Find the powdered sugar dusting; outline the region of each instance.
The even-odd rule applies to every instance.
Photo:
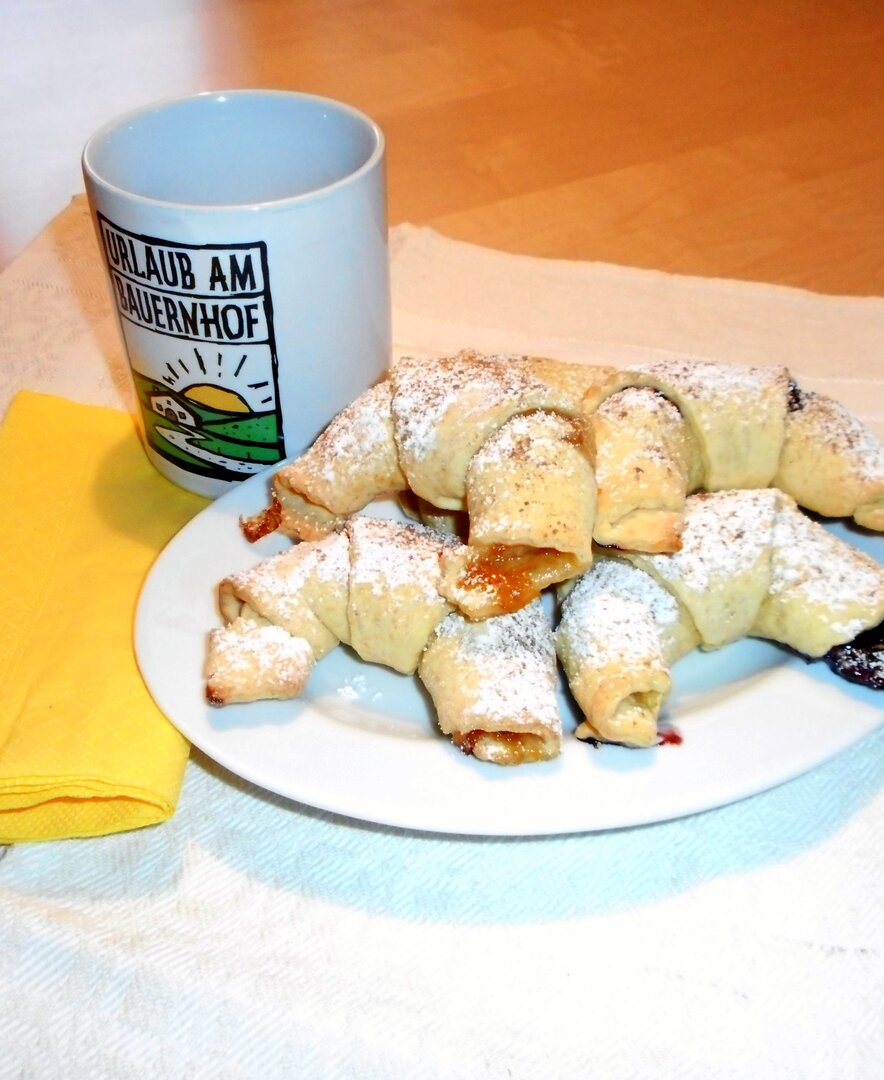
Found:
[[[455,356],[439,358],[431,362],[409,357],[401,358],[391,374],[396,439],[402,454],[419,461],[435,447],[437,429],[448,410],[468,393],[473,402],[483,403],[491,408],[500,403],[546,393],[548,388],[519,362],[526,358],[500,355],[483,355],[470,351],[463,351]]]
[[[662,442],[649,436],[651,432],[663,429],[668,425],[676,425],[682,420],[678,407],[656,390],[645,387],[631,387],[620,391],[604,401],[595,414],[613,427],[626,424],[639,427],[630,441],[616,440],[616,454],[606,453],[609,446],[607,439],[599,438],[596,472],[599,487],[604,488],[612,476],[631,473],[635,479],[635,488],[648,487],[649,481],[640,479],[646,475],[649,460],[669,464],[670,460]]]
[[[278,626],[240,622],[212,632],[210,661],[214,670],[209,673],[210,679],[216,674],[226,684],[243,684],[249,687],[270,680],[275,686],[301,684],[306,681],[315,659],[310,645],[305,639],[293,636]]]
[[[646,572],[615,559],[601,558],[580,578],[566,599],[556,637],[584,664],[598,665],[615,663],[627,668],[646,664],[649,657],[662,661],[660,631],[679,621],[679,607],[675,598]]]
[[[588,461],[575,451],[582,438],[581,422],[550,412],[530,411],[511,418],[489,438],[473,456],[468,475],[469,506],[475,530],[483,536],[518,533],[531,518],[538,484],[555,484],[555,491],[580,491],[586,483],[590,467]],[[591,530],[591,522],[586,523],[587,536]],[[566,499],[564,505],[570,509]]]
[[[800,396],[801,407],[799,411],[804,414],[815,442],[831,447],[838,455],[850,461],[856,476],[862,481],[877,485],[884,491],[884,443],[840,402],[827,396],[810,391],[801,391]]]
[[[599,406],[597,413],[611,420],[618,421],[629,419],[637,412],[649,415],[661,415],[668,414],[677,418],[680,414],[678,408],[657,390],[649,387],[627,387],[608,398]]]
[[[698,493],[687,500],[681,550],[674,554],[642,556],[643,562],[651,567],[664,580],[681,582],[696,593],[706,591],[714,580],[726,580],[751,569],[763,555],[769,543],[775,513],[782,496],[774,489]]]
[[[578,422],[552,412],[540,412],[532,411],[512,417],[493,435],[489,437],[474,457],[479,464],[502,460],[516,460],[535,465],[562,464],[558,454],[562,442],[577,442],[581,436]]]
[[[280,618],[294,617],[303,604],[301,594],[308,580],[318,582],[346,581],[349,571],[348,537],[341,533],[333,533],[319,541],[298,544],[291,549],[261,562],[249,569],[231,576],[230,580],[237,595],[248,596],[258,608],[263,606],[262,601],[269,603]]]
[[[389,382],[385,380],[362,394],[336,416],[307,453],[305,459],[327,483],[344,483],[348,476],[364,473],[366,461],[382,457],[389,449],[392,437],[390,405],[391,396]]]
[[[723,396],[731,401],[742,399],[749,404],[767,390],[775,388],[782,391],[784,404],[788,396],[789,378],[787,370],[781,367],[765,368],[750,367],[690,357],[685,359],[673,357],[656,360],[639,369],[643,372],[677,387],[681,392],[691,397],[707,400],[714,396]]]
[[[394,589],[408,587],[415,589],[418,596],[430,602],[439,600],[440,569],[439,556],[444,547],[458,545],[455,539],[418,524],[403,524],[389,520],[355,517],[349,521],[346,527],[351,539],[352,553],[350,576],[351,584],[368,585],[376,595],[383,595]]]
[[[477,726],[489,724],[502,729],[518,731],[520,724],[540,725],[554,733],[562,732],[556,696],[555,651],[553,633],[540,602],[534,601],[515,613],[496,616],[480,622],[471,622],[455,612],[451,614],[438,626],[437,635],[456,640],[456,653],[488,675],[475,686],[472,699],[465,709],[466,718],[476,718]]]
[[[773,530],[774,555],[770,591],[772,595],[787,593],[800,596],[809,604],[822,606],[826,609],[832,631],[845,641],[850,640],[869,626],[867,617],[862,618],[861,611],[884,610],[884,567],[844,542],[788,503],[778,515]]]

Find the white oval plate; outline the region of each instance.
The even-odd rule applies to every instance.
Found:
[[[655,822],[720,806],[775,786],[817,766],[872,731],[884,717],[884,695],[852,685],[834,676],[823,663],[810,664],[768,643],[748,639],[714,653],[695,653],[676,664],[675,689],[662,715],[683,737],[683,743],[642,750],[586,745],[567,735],[563,755],[551,762],[506,769],[463,756],[436,729],[430,704],[418,681],[362,662],[343,645],[319,662],[302,699],[213,708],[204,701],[203,667],[207,631],[219,623],[215,590],[220,579],[287,547],[288,541],[276,535],[249,546],[238,528],[239,515],[255,513],[267,504],[267,473],[248,479],[201,512],[163,550],[144,584],[136,616],[135,648],[142,675],[159,708],[191,742],[231,772],[267,790],[308,805],[366,821],[424,831],[471,835],[525,836],[593,831]],[[843,536],[884,561],[884,539],[854,532],[833,526]],[[578,717],[567,693],[559,693],[567,733],[573,731]],[[394,503],[378,503],[366,512],[398,517]]]

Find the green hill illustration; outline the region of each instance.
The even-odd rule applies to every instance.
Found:
[[[281,427],[276,411],[255,413],[239,395],[223,387],[202,383],[178,390],[133,371],[144,420],[146,440],[155,452],[188,471],[223,480],[241,479],[281,460],[285,456]]]

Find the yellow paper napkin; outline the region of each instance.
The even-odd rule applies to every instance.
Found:
[[[189,749],[187,742],[155,706],[139,674],[132,644],[133,615],[144,576],[163,545],[207,502],[167,482],[148,464],[129,414],[107,408],[77,404],[49,395],[22,392],[15,398],[0,430],[0,542],[3,554],[3,614],[0,623],[0,842],[95,836],[162,822],[174,813]]]

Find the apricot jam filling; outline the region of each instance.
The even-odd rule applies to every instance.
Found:
[[[545,751],[543,738],[535,733],[518,733],[509,731],[489,732],[479,729],[475,729],[465,733],[452,735],[452,741],[465,754],[470,755],[474,753],[477,743],[484,738],[492,738],[503,750],[502,759],[511,764],[544,760],[548,756]]]
[[[546,586],[574,576],[582,569],[579,560],[573,555],[550,548],[534,548],[493,544],[476,551],[467,564],[458,583],[464,590],[481,590],[493,597],[492,606],[497,613],[506,614],[519,610],[538,596]]]

